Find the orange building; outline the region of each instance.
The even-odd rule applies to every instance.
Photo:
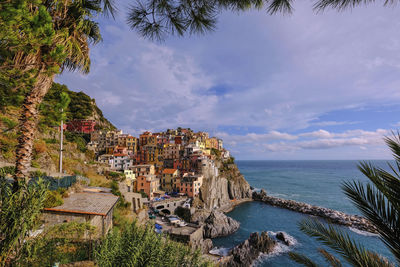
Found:
[[[136,188],[137,192],[145,192],[149,199],[151,199],[154,197],[154,193],[159,190],[160,180],[154,175],[148,175],[146,176],[141,176],[137,177],[136,184]]]

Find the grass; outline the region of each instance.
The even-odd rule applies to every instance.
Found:
[[[15,128],[18,124],[18,122],[5,116],[1,115],[0,116],[0,121],[7,127],[7,131],[8,130]]]

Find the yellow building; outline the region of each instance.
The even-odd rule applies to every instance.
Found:
[[[179,175],[179,170],[177,169],[164,169],[162,173],[162,176],[160,184],[162,189],[168,192],[171,192],[175,190],[174,186],[176,179]]]

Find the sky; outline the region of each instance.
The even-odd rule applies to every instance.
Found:
[[[318,13],[312,10],[312,1],[295,1],[294,12],[290,15],[279,14],[271,16],[264,10],[240,13],[224,12],[220,15],[216,30],[205,35],[167,38],[164,42],[152,42],[141,37],[127,26],[125,10],[130,0],[120,1],[119,12],[115,20],[100,18],[100,25],[104,41],[91,49],[91,72],[87,75],[65,72],[55,80],[66,85],[72,90],[85,92],[94,99],[106,117],[116,126],[126,132],[136,136],[145,130],[156,131],[179,127],[189,127],[197,131],[207,131],[212,135],[223,139],[225,147],[238,159],[267,159],[271,160],[304,159],[391,159],[391,154],[384,143],[383,138],[400,127],[400,42],[398,13],[400,7],[384,7],[378,4],[374,4],[340,12],[332,10]]]

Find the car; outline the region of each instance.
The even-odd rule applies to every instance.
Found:
[[[180,217],[174,216],[169,216],[167,217],[169,221],[169,222],[173,224],[179,222],[180,222],[182,221],[178,218]]]

